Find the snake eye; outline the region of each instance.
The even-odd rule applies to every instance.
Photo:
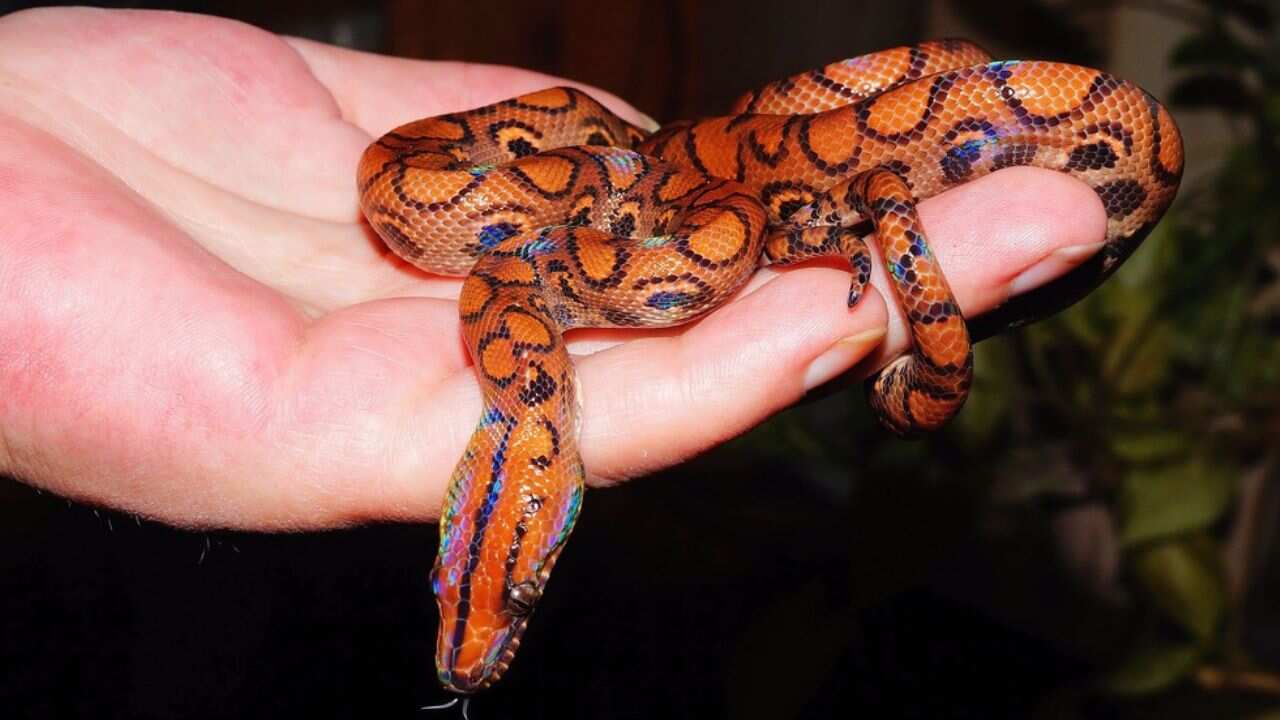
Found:
[[[531,613],[541,594],[541,590],[532,582],[524,582],[513,586],[509,589],[507,601],[507,609],[513,616],[522,617]]]

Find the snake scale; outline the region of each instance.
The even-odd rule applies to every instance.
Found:
[[[577,447],[578,403],[574,372],[561,335],[574,327],[671,327],[707,313],[733,295],[763,262],[782,265],[821,256],[843,256],[854,270],[848,304],[856,304],[869,279],[872,260],[864,240],[873,233],[912,332],[914,348],[869,381],[870,403],[882,423],[902,435],[936,428],[959,410],[971,383],[972,355],[966,324],[928,245],[914,207],[917,201],[1001,168],[1026,165],[1063,171],[1093,187],[1107,212],[1107,231],[1093,285],[1116,268],[1158,221],[1176,194],[1182,171],[1182,141],[1170,113],[1140,88],[1098,70],[1049,62],[995,62],[970,42],[946,40],[872,53],[774,83],[741,99],[727,116],[670,125],[651,135],[621,120],[581,90],[556,87],[468,111],[415,121],[385,134],[366,150],[357,169],[361,205],[372,227],[395,253],[427,272],[465,276],[459,301],[462,332],[483,390],[483,415],[452,477],[443,511],[439,553],[430,577],[441,613],[437,650],[438,679],[449,689],[466,694],[493,684],[507,668],[581,507],[585,474]]]

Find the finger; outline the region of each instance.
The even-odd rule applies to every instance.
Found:
[[[810,267],[782,273],[677,336],[627,343],[580,361],[584,415],[581,444],[585,464],[594,484],[606,484],[637,477],[686,459],[743,432],[799,399],[806,391],[829,380],[861,361],[884,341],[887,312],[880,295],[873,293],[851,311],[840,300],[848,295],[849,273],[830,268]]]
[[[519,68],[473,63],[403,59],[345,49],[292,37],[290,42],[321,82],[329,88],[348,121],[376,137],[399,125],[424,117],[477,107],[525,93],[559,85],[574,86],[586,91],[624,119],[650,130],[658,128],[655,122],[613,94],[585,84]]]
[[[642,475],[686,459],[744,431],[802,397],[806,391],[854,367],[874,349],[876,357],[898,355],[908,347],[905,326],[893,328],[883,348],[876,347],[890,314],[880,292],[868,293],[852,311],[846,307],[849,273],[828,267],[805,267],[769,274],[729,304],[682,331],[647,335],[577,360],[583,395],[581,450],[592,484],[603,485]],[[1075,180],[1047,171],[1004,171],[922,204],[922,213],[932,243],[964,311],[971,316],[994,308],[1027,276],[1041,283],[1079,263],[1082,255],[1061,249],[1090,245],[1102,237],[1106,219],[1094,194]],[[479,393],[467,367],[437,389],[436,402],[422,405],[396,426],[404,429],[399,444],[405,450],[392,475],[376,485],[365,484],[348,495],[364,502],[344,509],[352,520],[373,517],[432,517],[438,510],[448,475],[463,449],[480,409]]]
[[[889,282],[881,268],[873,281],[879,293],[870,293],[851,311],[845,308],[849,273],[826,268],[803,268],[781,272],[752,293],[713,313],[687,332],[673,337],[621,345],[580,362],[584,400],[582,449],[587,469],[603,483],[634,477],[683,460],[751,428],[776,411],[797,401],[808,389],[851,369],[870,353],[860,371],[865,374],[908,350],[910,333],[895,301],[884,304]],[[965,314],[971,317],[992,309],[1011,296],[1060,275],[1092,255],[1105,230],[1105,215],[1094,193],[1080,182],[1051,171],[1021,169],[997,173],[921,204],[921,214],[929,238]],[[865,344],[889,317],[888,335],[877,348]]]
[[[1096,194],[1083,183],[1060,172],[1016,166],[960,186],[920,204],[919,211],[926,236],[966,317],[972,318],[993,310],[1013,296],[1044,284],[1087,260],[1100,249],[1106,229],[1106,214]],[[906,352],[910,345],[910,330],[897,302],[889,302],[891,318],[887,340],[862,369],[866,375]],[[885,293],[890,293],[890,283],[881,258],[876,258],[872,282]]]
[[[1013,296],[1047,283],[1096,253],[1105,231],[1106,216],[1094,193],[1082,183],[1061,173],[1032,168],[1009,168],[921,202],[918,209],[930,243],[967,317],[972,318],[993,310]],[[908,350],[910,331],[895,299],[889,303],[890,323],[888,336],[866,369],[868,373]],[[637,337],[635,330],[600,329],[574,332],[568,345],[574,354],[588,354],[607,349]],[[891,285],[873,239],[869,243],[876,257],[871,284],[892,299]],[[791,273],[796,270],[764,270],[756,274],[747,286],[748,292],[768,281],[773,272]],[[821,265],[843,267],[839,261],[820,260]],[[663,335],[678,335],[680,327],[658,332]]]

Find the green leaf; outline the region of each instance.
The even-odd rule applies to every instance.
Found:
[[[1168,461],[1186,455],[1188,440],[1186,434],[1179,430],[1160,428],[1153,428],[1131,431],[1117,431],[1108,438],[1113,451],[1118,458],[1134,463],[1148,463],[1160,461]]]
[[[1055,325],[1045,325],[1046,328],[1051,328],[1057,331],[1050,333],[1042,333],[1041,344],[1057,335],[1070,335],[1086,346],[1092,348],[1096,348],[1104,342],[1105,338],[1100,326],[1096,313],[1090,312],[1096,303],[1089,302],[1094,298],[1090,297],[1065,312],[1054,321]],[[1110,289],[1105,285],[1095,293],[1106,292]]]
[[[1172,370],[1172,355],[1170,351],[1174,341],[1176,330],[1171,322],[1155,319],[1141,334],[1121,333],[1116,342],[1117,352],[1108,353],[1109,369],[1107,377],[1111,378],[1116,390],[1125,395],[1137,394],[1153,390],[1167,379]]]
[[[963,409],[952,426],[962,436],[967,447],[981,448],[994,437],[1003,420],[1008,416],[1011,394],[1017,391],[1016,372],[1015,362],[1008,338],[994,338],[974,346],[975,358],[975,373],[973,389]]]
[[[1226,605],[1225,581],[1219,565],[1217,544],[1203,534],[1146,547],[1135,553],[1131,560],[1134,575],[1156,608],[1186,631],[1202,646],[1209,646],[1217,636]]]
[[[1273,93],[1267,96],[1264,106],[1265,117],[1267,124],[1273,127],[1280,125],[1280,95]]]
[[[1202,456],[1195,456],[1185,461],[1131,469],[1122,482],[1120,491],[1121,541],[1124,546],[1132,546],[1164,537],[1186,533],[1208,527],[1221,517],[1234,495],[1236,475],[1230,465],[1219,461],[1211,462]]]
[[[1143,243],[1129,258],[1109,283],[1123,287],[1128,294],[1151,295],[1153,285],[1158,285],[1167,281],[1167,268],[1178,261],[1177,255],[1171,252],[1171,236],[1174,223],[1161,221],[1151,232]]]
[[[1114,693],[1127,695],[1148,694],[1166,689],[1186,676],[1195,668],[1200,656],[1200,649],[1190,644],[1165,644],[1141,647],[1134,651],[1118,666],[1109,673],[1104,683],[1105,688]]]
[[[1137,347],[1149,333],[1157,299],[1152,293],[1129,287],[1121,287],[1114,290],[1115,296],[1107,311],[1114,323],[1111,334],[1103,348],[1101,368],[1102,375],[1107,378],[1115,378],[1125,372],[1125,366],[1131,361]],[[1161,322],[1158,317],[1155,322]]]

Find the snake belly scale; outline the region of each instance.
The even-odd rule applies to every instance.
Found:
[[[1067,172],[1095,189],[1107,213],[1107,231],[1095,284],[1116,268],[1158,221],[1176,194],[1182,171],[1181,138],[1169,112],[1141,89],[1101,71],[1049,62],[994,62],[972,43],[948,40],[871,53],[775,83],[743,97],[725,117],[671,124],[651,136],[620,119],[581,90],[556,87],[472,110],[411,122],[384,135],[365,151],[357,171],[361,206],[372,227],[395,253],[427,272],[465,276],[459,301],[462,332],[482,388],[483,414],[453,475],[442,512],[440,548],[430,576],[441,614],[437,646],[438,679],[449,689],[466,694],[489,686],[505,672],[581,507],[585,474],[577,448],[578,400],[574,372],[562,333],[584,327],[660,327],[684,323],[714,309],[737,291],[763,262],[781,265],[834,254],[847,259],[854,273],[848,303],[856,304],[869,280],[872,260],[865,239],[873,233],[911,329],[914,348],[868,381],[871,406],[884,425],[902,435],[935,429],[960,410],[972,378],[972,353],[967,328],[915,213],[917,201],[1004,167],[1027,165]]]

